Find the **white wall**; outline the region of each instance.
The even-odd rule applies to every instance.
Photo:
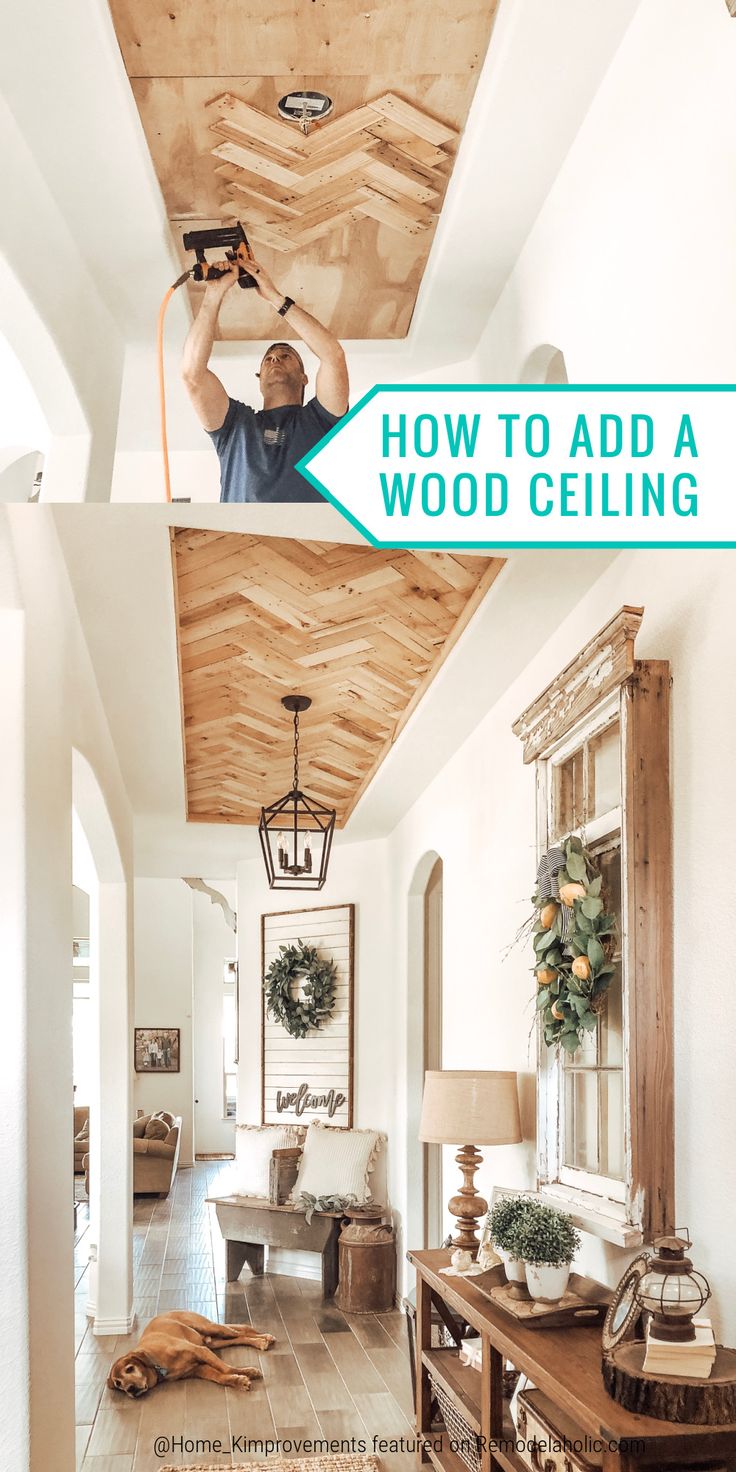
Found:
[[[4,1284],[4,1310],[13,1324],[20,1312],[25,1327],[19,1334],[21,1377],[14,1416],[2,1435],[9,1439],[4,1465],[27,1467],[26,1440],[30,1431],[32,1472],[52,1466],[70,1472],[74,1468],[72,1219],[69,1191],[73,1158],[71,984],[72,887],[71,838],[73,747],[86,753],[94,768],[127,871],[131,863],[130,812],[51,517],[43,508],[15,507],[0,513],[0,608],[22,610],[19,646],[14,649],[6,619],[17,629],[16,616],[4,613],[3,655],[8,657],[2,732],[2,770],[14,796],[8,802],[2,895],[8,1001],[9,1055],[19,1061],[6,1117],[13,1122],[13,1149],[0,1140],[6,1195],[14,1208],[0,1219],[4,1254],[13,1266]],[[23,662],[23,686],[14,684],[16,654]]]
[[[689,1225],[694,1242],[693,1257],[714,1287],[714,1318],[727,1343],[736,1335],[736,1274],[730,1240],[730,1203],[736,1198],[736,1115],[731,1044],[736,1026],[736,997],[724,959],[731,894],[730,833],[722,799],[732,788],[732,732],[736,718],[736,688],[726,673],[732,668],[731,633],[736,615],[736,559],[733,552],[640,551],[620,554],[416,804],[389,840],[395,918],[392,945],[397,960],[396,995],[402,998],[398,1047],[406,1050],[408,1020],[403,1000],[406,974],[406,897],[417,862],[429,847],[441,854],[444,866],[444,1064],[448,1067],[513,1067],[521,1072],[525,1145],[494,1150],[478,1175],[486,1195],[494,1184],[532,1184],[534,1177],[533,1047],[529,1041],[533,1018],[529,952],[522,946],[503,956],[528,910],[535,870],[534,777],[510,728],[514,718],[623,603],[643,604],[646,610],[637,655],[670,659],[673,673],[672,728],[674,824],[675,1040],[677,1223]],[[626,1258],[620,1251],[588,1238],[583,1260],[590,1271],[614,1283]],[[399,1122],[405,1108],[403,1079],[398,1075],[397,1107]]]
[[[732,257],[736,226],[736,139],[732,125],[736,27],[723,0],[642,0],[629,28],[490,319],[476,354],[477,374],[488,381],[513,381],[521,377],[527,356],[543,342],[563,349],[571,382],[652,382],[733,381],[736,361],[736,280],[723,264]]]
[[[237,951],[236,935],[226,922],[222,908],[202,893],[192,891],[194,1024],[193,1031],[193,1084],[195,1100],[195,1147],[198,1154],[235,1153],[235,1123],[223,1117],[223,1048],[222,1025],[225,960],[235,958]],[[230,904],[235,906],[236,885],[233,881],[207,880],[211,887],[222,893]]]
[[[192,1010],[192,915],[191,892],[181,879],[158,880],[136,878],[134,890],[135,932],[135,1027],[178,1027],[180,1031],[180,1072],[167,1074],[135,1074],[134,1105],[145,1113],[166,1110],[182,1117],[179,1167],[192,1166],[194,1150],[193,1133]]]

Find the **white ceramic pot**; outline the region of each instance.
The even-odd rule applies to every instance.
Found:
[[[570,1272],[570,1264],[555,1266],[548,1264],[532,1264],[526,1263],[525,1268],[526,1283],[531,1297],[541,1302],[555,1304],[561,1299],[566,1289]]]
[[[507,1281],[514,1283],[525,1283],[526,1279],[525,1270],[526,1266],[523,1259],[513,1256],[507,1251],[498,1247],[496,1250],[503,1263]]]

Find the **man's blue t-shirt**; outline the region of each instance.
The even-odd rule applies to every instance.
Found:
[[[223,426],[209,433],[220,460],[221,502],[322,502],[323,498],[295,468],[296,463],[337,423],[340,416],[332,414],[314,398],[304,405],[287,405],[256,411],[231,397]]]

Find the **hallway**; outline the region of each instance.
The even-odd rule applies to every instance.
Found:
[[[412,1437],[409,1370],[403,1316],[397,1311],[383,1316],[344,1316],[334,1306],[323,1304],[318,1283],[279,1275],[254,1280],[248,1276],[228,1289],[224,1278],[224,1248],[207,1195],[216,1194],[223,1169],[219,1162],[203,1162],[178,1173],[170,1199],[138,1197],[135,1204],[134,1235],[136,1333],[129,1338],[94,1337],[84,1313],[87,1291],[85,1208],[81,1208],[75,1253],[77,1425],[77,1465],[81,1472],[159,1472],[163,1464],[232,1464],[229,1454],[186,1451],[155,1455],[154,1440],[162,1436],[220,1440],[225,1447],[236,1436],[268,1439]],[[159,1388],[138,1404],[104,1388],[110,1363],[138,1340],[145,1323],[157,1314],[183,1307],[226,1322],[250,1322],[277,1337],[272,1351],[260,1357],[241,1347],[223,1356],[233,1363],[260,1363],[265,1377],[246,1394],[194,1380]],[[409,1454],[381,1454],[388,1472],[408,1472],[415,1460]],[[239,1452],[233,1461],[258,1460]]]

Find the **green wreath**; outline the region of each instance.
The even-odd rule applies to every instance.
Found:
[[[268,1015],[283,1026],[292,1037],[304,1038],[311,1029],[319,1029],[323,1022],[331,1016],[335,1004],[336,962],[319,959],[316,948],[298,940],[295,945],[280,945],[278,957],[269,965],[264,984]],[[294,982],[305,979],[303,994],[297,997],[293,992]]]
[[[585,1032],[595,1030],[597,1015],[605,1004],[607,990],[615,967],[610,961],[616,932],[616,917],[605,910],[602,894],[602,877],[595,862],[579,838],[573,836],[562,842],[560,858],[564,855],[564,865],[556,870],[552,892],[540,893],[540,885],[532,899],[537,913],[533,924],[534,970],[538,986],[536,1008],[542,1019],[544,1040],[548,1047],[560,1045],[571,1055],[583,1043]]]

